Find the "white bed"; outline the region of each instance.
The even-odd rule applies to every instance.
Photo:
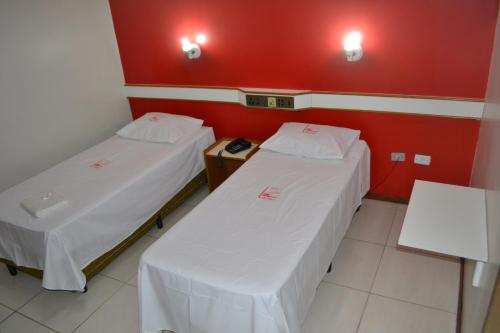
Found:
[[[142,254],[139,271],[140,332],[154,332],[164,329],[182,333],[298,333],[314,298],[315,292],[350,224],[353,215],[370,186],[370,151],[365,141],[356,141],[343,161],[311,159],[260,150],[224,183]]]
[[[0,194],[0,258],[11,260],[17,265],[44,270],[42,286],[48,289],[83,290],[86,284],[86,278],[82,271],[84,267],[131,235],[134,231],[151,217],[195,176],[204,169],[203,150],[215,141],[212,128],[203,127],[194,133],[181,139],[174,144],[152,143],[127,139],[115,136],[7,190]],[[63,195],[68,202],[66,206],[59,208],[46,217],[34,218],[19,205],[22,200],[45,191],[55,191]]]

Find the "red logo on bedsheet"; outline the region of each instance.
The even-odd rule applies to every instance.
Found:
[[[160,121],[160,120],[162,117],[158,115],[153,115],[155,116],[151,116],[149,119],[150,122],[156,122]]]
[[[102,168],[108,164],[111,163],[109,162],[111,161],[103,159],[105,160],[101,160],[95,163],[90,166],[91,168],[98,169]]]
[[[281,192],[282,191],[278,188],[269,186],[265,188],[258,196],[259,199],[270,200],[274,200],[278,198]]]
[[[319,130],[318,129],[313,127],[310,125],[306,125],[303,130],[302,132],[306,134],[317,134]]]

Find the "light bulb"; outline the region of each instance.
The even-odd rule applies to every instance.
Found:
[[[192,49],[192,45],[188,38],[187,37],[183,37],[181,40],[182,48],[183,51],[187,52]]]
[[[206,43],[206,36],[203,34],[198,34],[196,37],[196,41],[198,44],[202,44]]]
[[[352,32],[345,36],[344,41],[344,50],[347,51],[352,51],[361,49],[361,47],[362,35],[358,32]]]
[[[189,43],[190,44],[184,44],[182,45],[182,49],[184,52],[188,52],[189,51],[193,48],[193,44]]]

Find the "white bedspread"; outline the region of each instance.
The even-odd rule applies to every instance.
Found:
[[[314,160],[260,150],[232,176],[148,249],[143,254],[139,269],[140,332],[155,332],[164,328],[180,333],[298,333],[314,298],[315,292],[350,224],[353,214],[369,188],[370,153],[365,141],[358,141],[343,160]]]
[[[46,289],[82,290],[87,282],[81,270],[95,259],[109,250],[129,236],[146,221],[203,169],[203,150],[214,141],[213,129],[204,127],[191,136],[184,138],[173,144],[150,143],[125,139],[115,136],[7,190],[0,194],[0,257],[12,260],[19,266],[25,266],[44,270],[43,285]],[[47,217],[35,218],[21,207],[20,202],[27,198],[51,189],[64,196],[68,203],[54,211]]]

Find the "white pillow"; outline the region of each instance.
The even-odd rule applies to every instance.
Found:
[[[260,145],[260,148],[266,149],[282,153],[302,156],[311,158],[326,159],[342,159],[346,154],[354,142],[359,139],[360,131],[344,128],[324,125],[320,125],[301,123],[284,123],[274,135]]]
[[[122,137],[138,140],[151,142],[166,143],[173,143],[188,133],[192,133],[202,127],[203,120],[186,116],[176,115],[165,113],[147,113],[147,114],[130,123],[118,131],[116,134]]]

